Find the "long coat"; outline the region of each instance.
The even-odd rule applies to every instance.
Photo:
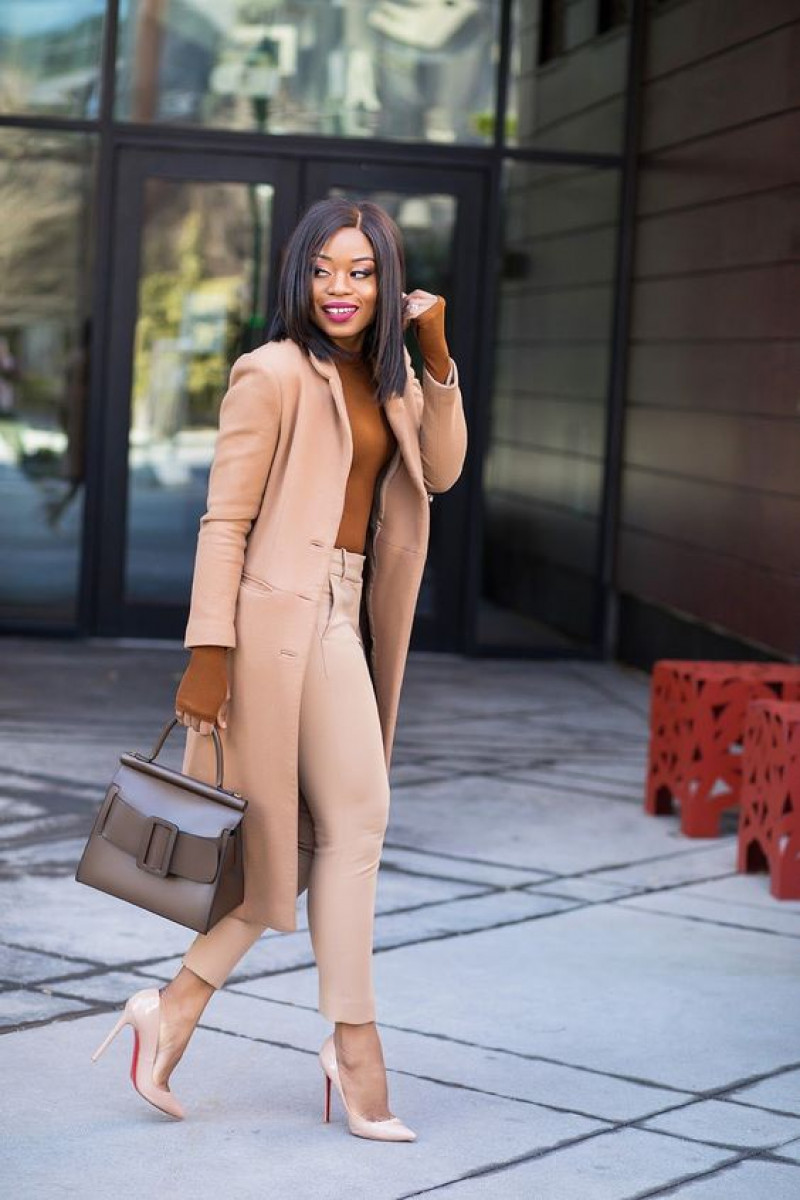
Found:
[[[334,364],[305,353],[295,342],[269,342],[236,360],[222,404],[205,514],[200,523],[185,647],[209,644],[229,647],[230,698],[227,729],[222,730],[226,786],[241,792],[250,802],[244,822],[245,899],[232,915],[280,930],[296,929],[296,898],[306,885],[308,856],[313,852],[313,827],[298,782],[298,726],[303,678],[343,507],[352,454],[352,438],[340,376]],[[397,440],[396,452],[378,480],[368,536],[361,620],[389,770],[400,691],[428,544],[431,494],[448,490],[463,471],[467,434],[457,368],[451,359],[450,384],[440,384],[424,369],[421,387],[406,350],[407,379],[404,392],[388,398],[384,411]],[[213,743],[189,729],[183,770],[204,779],[213,778]]]

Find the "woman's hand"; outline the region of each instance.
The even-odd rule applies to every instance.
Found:
[[[407,328],[410,322],[414,322],[426,312],[439,302],[440,297],[420,289],[416,289],[408,294],[403,293],[403,328]]]
[[[180,682],[175,701],[176,716],[183,725],[203,735],[210,735],[215,724],[222,729],[227,728],[227,714],[230,691],[227,669],[227,648],[222,646],[199,646],[192,649],[190,662]]]
[[[444,318],[445,308],[445,301],[443,297],[434,295],[417,288],[411,293],[403,296],[403,313],[404,327],[412,323],[425,365],[431,376],[442,384],[448,379],[450,371],[450,356],[445,334]]]

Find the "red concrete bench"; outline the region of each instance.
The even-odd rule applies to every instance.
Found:
[[[775,701],[758,701],[749,706],[745,730],[738,844],[738,869],[742,872],[769,869],[771,894],[780,899],[800,899],[800,704]]]
[[[722,812],[739,806],[742,771],[742,745],[748,704],[757,699],[800,701],[800,666],[769,663],[660,660],[653,669],[651,695],[649,767],[645,809],[654,816],[673,812],[676,802],[680,809],[681,831],[689,837],[712,837],[718,835]]]

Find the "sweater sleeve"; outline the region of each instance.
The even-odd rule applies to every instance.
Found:
[[[414,322],[416,336],[426,369],[437,382],[446,383],[451,382],[452,372],[452,364],[446,339],[444,318],[446,303],[442,296],[438,296],[437,301],[419,317]]]
[[[200,645],[236,647],[234,619],[248,533],[259,510],[277,445],[280,423],[281,400],[279,383],[270,371],[254,364],[252,355],[242,355],[233,366],[227,391],[221,404],[218,434],[210,472],[206,510],[200,522],[195,560],[189,616],[183,644],[188,648]]]

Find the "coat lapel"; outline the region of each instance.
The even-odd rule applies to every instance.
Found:
[[[311,363],[314,368],[329,384],[337,412],[339,430],[346,448],[347,463],[351,463],[353,451],[351,427],[348,416],[340,377],[333,362],[320,359],[312,353],[308,353]]]
[[[423,480],[418,434],[403,395],[399,393],[393,393],[386,402],[385,409],[387,420],[395,435],[402,458],[410,475],[421,491],[425,492]],[[348,461],[352,460],[352,435],[340,376],[333,361],[323,361],[311,352],[309,358],[316,371],[329,382],[348,455]]]

